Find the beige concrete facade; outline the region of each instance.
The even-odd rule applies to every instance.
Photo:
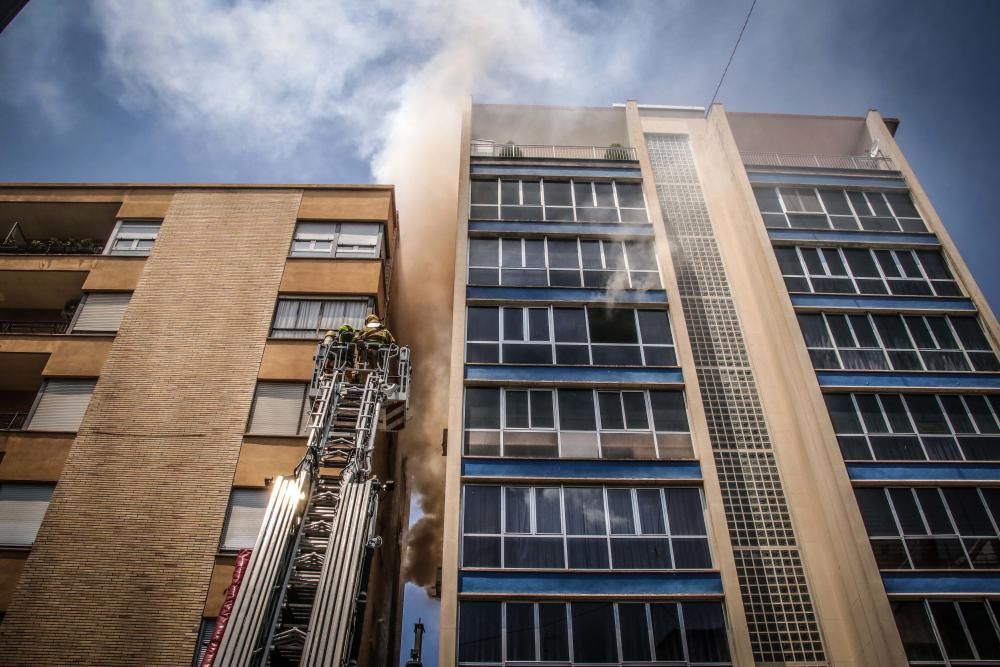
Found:
[[[387,186],[211,186],[178,184],[159,186],[108,185],[64,186],[0,185],[0,222],[19,222],[26,231],[53,236],[108,238],[119,220],[163,222],[149,258],[99,255],[0,255],[0,308],[21,308],[22,317],[52,317],[66,300],[85,293],[126,292],[133,293],[118,332],[101,336],[70,333],[0,334],[0,365],[18,371],[0,382],[0,399],[20,404],[47,379],[93,379],[98,383],[78,433],[0,430],[0,484],[53,483],[56,490],[34,545],[0,552],[0,665],[85,664],[189,664],[202,618],[216,616],[233,570],[233,555],[218,552],[228,499],[233,488],[264,488],[270,478],[291,473],[304,451],[305,437],[262,437],[245,434],[257,380],[306,382],[311,378],[315,340],[268,339],[277,297],[368,297],[380,313],[386,303],[386,257],[395,254],[396,218],[393,190]],[[385,230],[382,260],[318,260],[287,257],[296,221],[381,222]],[[366,664],[387,664],[394,659],[401,591],[398,539],[390,539],[376,559],[371,584],[363,656]],[[400,492],[383,500],[382,531],[400,532],[406,484],[399,484]],[[391,438],[379,438],[377,468],[382,479],[394,479],[400,462]]]
[[[472,174],[489,174],[489,178],[572,178],[575,168],[599,168],[597,151],[591,163],[573,162],[571,147],[621,145],[635,149],[669,309],[686,398],[694,456],[700,465],[713,551],[722,585],[733,665],[776,664],[759,658],[745,608],[745,577],[734,557],[734,525],[713,447],[710,423],[691,332],[682,304],[686,297],[678,282],[696,280],[690,267],[668,234],[673,216],[682,216],[686,201],[672,200],[679,209],[661,205],[663,195],[646,143],[654,136],[683,137],[692,155],[696,179],[711,225],[741,338],[779,484],[775,492],[787,507],[794,540],[791,550],[800,558],[807,592],[804,615],[814,614],[822,659],[807,664],[856,665],[906,665],[907,655],[893,614],[893,597],[888,597],[853,488],[877,482],[851,480],[796,314],[819,308],[793,304],[755,197],[745,155],[785,155],[803,161],[820,155],[808,177],[849,187],[879,189],[872,177],[891,178],[906,186],[924,222],[941,243],[942,254],[969,298],[994,349],[1000,349],[998,322],[893,137],[899,122],[870,110],[865,117],[793,116],[777,114],[727,113],[719,104],[709,110],[629,104],[604,109],[471,105],[463,117],[456,253],[441,617],[440,667],[456,665],[460,600],[501,599],[501,594],[461,594],[461,489],[463,482],[505,484],[488,476],[462,476],[463,388],[474,384],[463,373],[469,214]],[[547,234],[539,217],[527,223],[484,223],[471,235],[539,238]],[[910,314],[968,314],[964,304],[922,305],[915,299],[901,311]],[[889,174],[872,173],[864,184],[863,159],[873,154],[890,161]],[[857,391],[900,392],[900,386],[873,381]],[[823,312],[857,312],[859,305],[825,306]],[[868,312],[901,312],[887,301]],[[519,305],[518,298],[487,300],[479,303]],[[838,155],[860,160],[852,168],[836,161]],[[549,599],[575,599],[546,588]],[[848,239],[846,247],[862,247],[865,242]],[[610,170],[594,180],[615,178]],[[518,477],[516,484],[540,481]],[[476,162],[476,155],[499,160]],[[573,478],[581,484],[600,480]],[[806,664],[792,659],[779,664]],[[509,599],[531,599],[522,593]],[[733,423],[744,418],[733,412]]]

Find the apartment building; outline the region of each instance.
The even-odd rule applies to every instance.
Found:
[[[609,109],[471,105],[463,121],[448,442],[440,664],[446,666],[546,664],[835,665],[971,665],[1000,660],[1000,387],[996,319],[893,137],[899,122],[871,111],[860,117],[789,116],[627,103]]]
[[[392,186],[72,185],[2,185],[0,193],[0,411],[0,663],[6,665],[198,665],[231,579],[237,550],[253,547],[274,478],[291,473],[305,451],[306,386],[313,374],[313,356],[323,332],[347,322],[358,326],[368,313],[387,314],[398,231]],[[396,490],[384,497],[380,531],[384,541],[374,560],[362,647],[362,665],[390,665],[397,657],[400,537],[406,504],[402,466],[389,434],[380,434],[375,465],[381,480],[397,480]]]

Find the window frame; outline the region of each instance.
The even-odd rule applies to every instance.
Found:
[[[377,221],[336,221],[305,219],[298,219],[295,223],[287,257],[299,259],[360,259],[364,260],[381,259],[385,258],[385,223]],[[366,255],[350,251],[341,251],[348,246],[341,246],[340,241],[343,231],[343,225],[375,225],[379,228],[373,245],[374,253]],[[327,225],[333,229],[329,233],[323,234],[312,232],[307,236],[330,236],[330,239],[312,238],[299,238],[301,224],[312,225]],[[296,250],[296,243],[308,242],[314,247],[317,242],[330,243],[330,251],[318,250]],[[350,247],[356,248],[361,246],[354,245]]]
[[[836,186],[816,186],[785,184],[765,185],[761,184],[753,187],[759,212],[764,220],[765,227],[775,229],[816,229],[897,233],[930,233],[916,205],[910,196],[911,202],[919,217],[897,215],[885,194],[900,193],[895,190],[886,190],[840,187]],[[875,213],[871,198],[879,196],[896,228],[891,230],[885,229],[866,228],[862,221],[866,219],[886,219],[886,216],[874,215],[863,216],[857,209],[855,199],[851,197],[852,192],[859,194],[871,213]],[[819,204],[820,210],[803,212],[790,209],[785,200],[782,190],[811,190]],[[820,191],[834,191],[842,193],[850,214],[830,214]],[[793,225],[789,214],[822,217],[826,225],[820,227]],[[775,196],[781,210],[762,210],[757,192],[770,190]],[[834,219],[841,220],[850,218],[854,225],[848,229],[834,224]],[[786,223],[780,227],[768,223],[780,215]],[[912,221],[919,221],[921,229],[916,229]],[[906,195],[911,196],[907,190]]]
[[[373,297],[365,297],[339,296],[335,297],[303,295],[285,295],[279,294],[276,299],[268,335],[268,339],[285,340],[298,340],[316,338],[321,338],[325,331],[336,328],[336,325],[326,328],[319,326],[324,316],[324,311],[327,304],[347,302],[354,303],[363,303],[366,311],[361,317],[355,328],[360,328],[366,315],[374,312],[375,301]],[[318,314],[317,328],[312,329],[294,328],[283,328],[277,329],[275,325],[277,320],[279,307],[282,302],[317,302],[321,304]],[[285,332],[301,332],[309,335],[276,335],[276,331]],[[301,306],[296,306],[296,320],[298,320]]]
[[[466,307],[464,347],[464,363],[496,365],[510,364],[540,366],[620,367],[625,368],[647,367],[660,368],[670,368],[679,367],[672,320],[668,309],[621,306],[607,309],[593,306],[531,305],[485,305],[473,304]],[[636,333],[636,343],[595,343],[592,339],[591,322],[592,310],[619,310],[632,312],[632,320]],[[555,322],[555,310],[583,310],[586,341],[561,341],[556,339]],[[497,339],[472,338],[469,313],[471,308],[484,309],[495,309],[498,314]],[[667,318],[666,335],[670,342],[666,343],[645,342],[639,312],[662,312]],[[505,347],[518,345],[529,346],[548,346],[550,362],[546,363],[531,363],[505,360]],[[614,348],[637,349],[639,354],[639,364],[595,364],[594,351]],[[546,310],[548,335],[547,340],[532,339],[529,331],[531,310]],[[522,310],[522,330],[524,334],[521,339],[507,339],[504,325],[505,311]],[[558,361],[558,346],[585,348],[588,360],[586,364],[570,364]],[[495,345],[498,361],[494,362],[470,360],[470,345],[480,346]],[[647,363],[647,357],[653,350],[668,351],[673,355],[674,364],[660,365]]]
[[[551,571],[565,571],[582,570],[600,572],[642,571],[710,571],[716,568],[715,554],[708,533],[709,518],[703,489],[699,486],[649,486],[643,487],[571,484],[554,482],[549,484],[462,484],[460,529],[461,543],[459,549],[462,570]],[[505,565],[506,543],[508,538],[561,539],[563,567],[540,567],[536,566],[514,567]],[[570,533],[566,496],[566,489],[601,490],[604,531],[600,534]],[[466,489],[470,487],[487,487],[500,489],[499,533],[470,532],[466,531]],[[614,567],[614,539],[629,540],[668,541],[670,567],[647,568]],[[702,534],[675,532],[671,524],[666,490],[683,489],[697,492],[703,530]],[[591,568],[570,566],[570,543],[572,539],[604,540],[608,567]],[[500,545],[499,566],[465,566],[465,541],[466,537],[497,538]],[[537,490],[556,489],[559,495],[559,516],[561,531],[556,533],[538,531]],[[507,489],[526,489],[528,493],[529,532],[510,531],[507,527]],[[609,491],[629,491],[631,515],[634,529],[632,533],[614,533],[611,523]],[[663,532],[643,532],[637,491],[657,491],[660,509],[659,517],[663,525]],[[709,563],[703,567],[676,567],[675,542],[701,541],[706,546]]]
[[[584,237],[559,237],[545,236],[540,239],[543,243],[544,266],[526,266],[525,240],[540,240],[514,236],[490,237],[476,235],[470,237],[466,250],[466,281],[468,285],[478,286],[529,287],[537,285],[520,285],[504,281],[503,271],[544,271],[545,277],[544,287],[556,287],[598,289],[617,289],[640,290],[663,289],[658,257],[652,239],[595,239]],[[577,263],[576,268],[552,267],[549,241],[571,241],[575,242]],[[496,264],[491,266],[472,263],[472,243],[480,240],[497,241]],[[633,268],[632,263],[639,258],[630,256],[629,247],[631,243],[648,243],[651,256],[656,264],[654,269]],[[518,266],[503,266],[503,245],[506,240],[521,242],[522,265]],[[597,242],[600,248],[601,268],[584,267],[582,242]],[[613,245],[620,245],[624,268],[608,267],[608,248]],[[553,272],[567,274],[575,272],[579,281],[575,286],[566,286],[553,281]],[[473,280],[472,271],[496,271],[497,281],[488,283]],[[588,274],[609,274],[609,280],[604,287],[588,285]],[[650,276],[655,277],[655,281],[639,280]],[[609,287],[613,282],[623,284]]]
[[[112,232],[103,250],[102,254],[106,256],[149,256],[157,241],[162,228],[163,220],[159,219],[118,219]],[[122,238],[122,228],[131,225],[157,226],[155,233],[148,233],[126,232],[126,237]],[[119,250],[114,247],[119,240],[131,240],[134,246],[143,241],[151,241],[149,248],[140,248],[134,247],[129,249]]]
[[[788,287],[788,278],[804,280],[810,289],[806,291],[788,288],[789,293],[879,295],[894,297],[918,298],[952,297],[965,295],[946,258],[940,250],[919,250],[907,248],[847,248],[836,246],[783,245],[775,245],[776,254],[781,249],[793,251],[799,264],[799,273],[792,274],[780,271]],[[844,250],[855,250],[867,252],[878,274],[878,278],[855,275]],[[931,278],[920,257],[920,252],[937,252],[950,278]],[[815,279],[827,279],[845,278],[853,288],[850,292],[817,289],[814,283]],[[893,285],[920,281],[928,287],[929,295],[907,294],[893,290]],[[827,274],[823,275],[812,273],[804,254],[806,250],[816,251]],[[895,277],[886,275],[877,252],[887,252],[901,276]],[[920,273],[918,278],[906,277],[900,259],[900,254],[908,254]],[[836,253],[845,270],[846,274],[833,274],[829,268],[827,253]],[[868,282],[877,280],[885,291],[877,292],[863,289],[861,281]],[[954,285],[954,290],[941,289],[939,294],[939,285]]]
[[[859,370],[914,371],[934,373],[943,372],[971,373],[995,371],[978,369],[973,355],[978,359],[982,353],[992,353],[994,365],[1000,367],[1000,363],[977,317],[971,316],[935,315],[906,315],[899,313],[847,313],[818,311],[798,313],[801,328],[805,317],[819,316],[831,346],[810,346],[803,330],[803,337],[815,370]],[[903,348],[887,346],[877,325],[876,317],[896,318],[912,346]],[[953,323],[956,318],[974,321],[990,349],[976,349],[966,347]],[[847,351],[867,351],[880,351],[885,366],[878,368],[865,368],[845,364],[843,353]],[[925,353],[960,353],[967,368],[938,370],[932,368]],[[873,332],[879,347],[862,346],[852,322],[853,317],[863,317]],[[921,319],[936,348],[920,347],[910,325],[911,320]],[[835,317],[842,318],[852,339],[858,344],[854,346],[839,345],[831,321]],[[943,347],[930,324],[932,320],[942,322],[959,347]],[[920,368],[897,368],[891,353],[913,353],[919,362]],[[838,364],[837,368],[817,364],[818,356],[812,352],[833,352]]]
[[[555,444],[556,452],[555,456],[533,457],[529,458],[572,459],[593,459],[608,460],[616,457],[606,455],[605,448],[612,452],[613,442],[606,443],[601,434],[650,434],[652,438],[652,450],[655,456],[641,460],[684,460],[692,457],[679,457],[666,455],[660,448],[668,448],[668,437],[680,435],[690,437],[690,412],[685,393],[682,389],[667,388],[659,389],[604,389],[592,387],[579,390],[591,392],[595,430],[589,431],[562,429],[560,425],[559,390],[572,389],[567,387],[482,387],[482,389],[496,389],[499,393],[499,426],[495,428],[471,428],[466,426],[468,417],[468,394],[463,395],[463,456],[499,458],[519,455],[518,451],[508,452],[505,435],[509,433],[554,433],[556,438]],[[648,429],[602,429],[598,392],[634,392],[643,393]],[[513,428],[506,425],[507,413],[506,397],[507,391],[526,391],[549,392],[552,398],[553,428]],[[657,430],[651,400],[651,392],[661,392],[679,395],[683,404],[687,430]],[[574,456],[564,455],[564,434],[586,434],[593,433],[595,437],[596,456]],[[470,433],[497,433],[498,453],[491,455],[469,453],[469,437]],[[518,443],[511,443],[511,449]]]
[[[473,603],[482,602],[499,605],[499,637],[500,659],[496,661],[476,662],[461,660],[461,649],[462,603],[459,604],[456,626],[456,663],[459,667],[517,665],[551,664],[560,667],[595,664],[619,667],[641,664],[658,665],[662,664],[732,666],[732,641],[724,603],[720,600],[689,600],[676,598],[660,600],[550,599],[528,599],[521,600],[468,600]],[[507,608],[509,604],[519,605],[531,604],[533,621],[532,634],[535,656],[541,658],[540,604],[562,604],[566,619],[565,623],[567,659],[554,661],[525,661],[508,658],[508,618]],[[584,656],[577,657],[574,643],[573,604],[595,603],[610,605],[613,619],[613,638],[616,656],[611,662],[604,661],[595,663]],[[720,660],[693,660],[692,655],[691,639],[688,635],[688,622],[684,615],[696,605],[711,605],[716,608],[721,617],[720,631],[726,636],[722,654],[729,657]],[[664,662],[655,660],[656,652],[652,605],[668,605],[673,607],[683,656],[681,660]],[[650,660],[625,660],[623,649],[622,621],[620,608],[622,604],[643,606]]]
[[[572,177],[547,179],[543,177],[531,178],[498,176],[491,178],[473,178],[472,182],[496,182],[496,203],[474,203],[472,193],[474,188],[470,186],[468,206],[469,220],[494,220],[523,221],[536,219],[519,217],[505,218],[503,214],[503,207],[537,207],[534,204],[524,204],[524,182],[538,183],[540,194],[538,208],[542,210],[536,221],[543,222],[568,222],[588,224],[650,224],[647,198],[639,180],[620,178],[580,178]],[[546,203],[545,188],[546,181],[569,184],[570,206]],[[639,185],[643,200],[643,207],[622,206],[618,193],[618,183]],[[616,220],[596,221],[581,220],[580,209],[603,209],[614,210]],[[613,206],[597,206],[596,183],[609,183],[611,187]],[[503,182],[518,184],[518,204],[503,204]],[[591,206],[577,201],[578,185],[589,184]],[[572,214],[571,220],[549,219],[549,208],[569,210]],[[622,211],[641,211],[645,220],[623,220]],[[495,207],[495,216],[483,217],[477,215],[476,207],[489,208]]]

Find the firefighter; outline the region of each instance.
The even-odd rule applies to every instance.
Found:
[[[379,368],[379,346],[396,343],[394,337],[375,314],[369,314],[366,318],[364,326],[357,336],[357,343],[359,347],[364,347],[365,359],[369,368]]]
[[[364,326],[358,335],[358,341],[364,343],[387,344],[395,343],[395,339],[389,331],[375,314],[369,314],[366,318]]]

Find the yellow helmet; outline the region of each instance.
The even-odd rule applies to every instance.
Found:
[[[373,313],[367,316],[365,322],[365,328],[371,329],[378,328],[382,326],[382,324],[378,316]]]

